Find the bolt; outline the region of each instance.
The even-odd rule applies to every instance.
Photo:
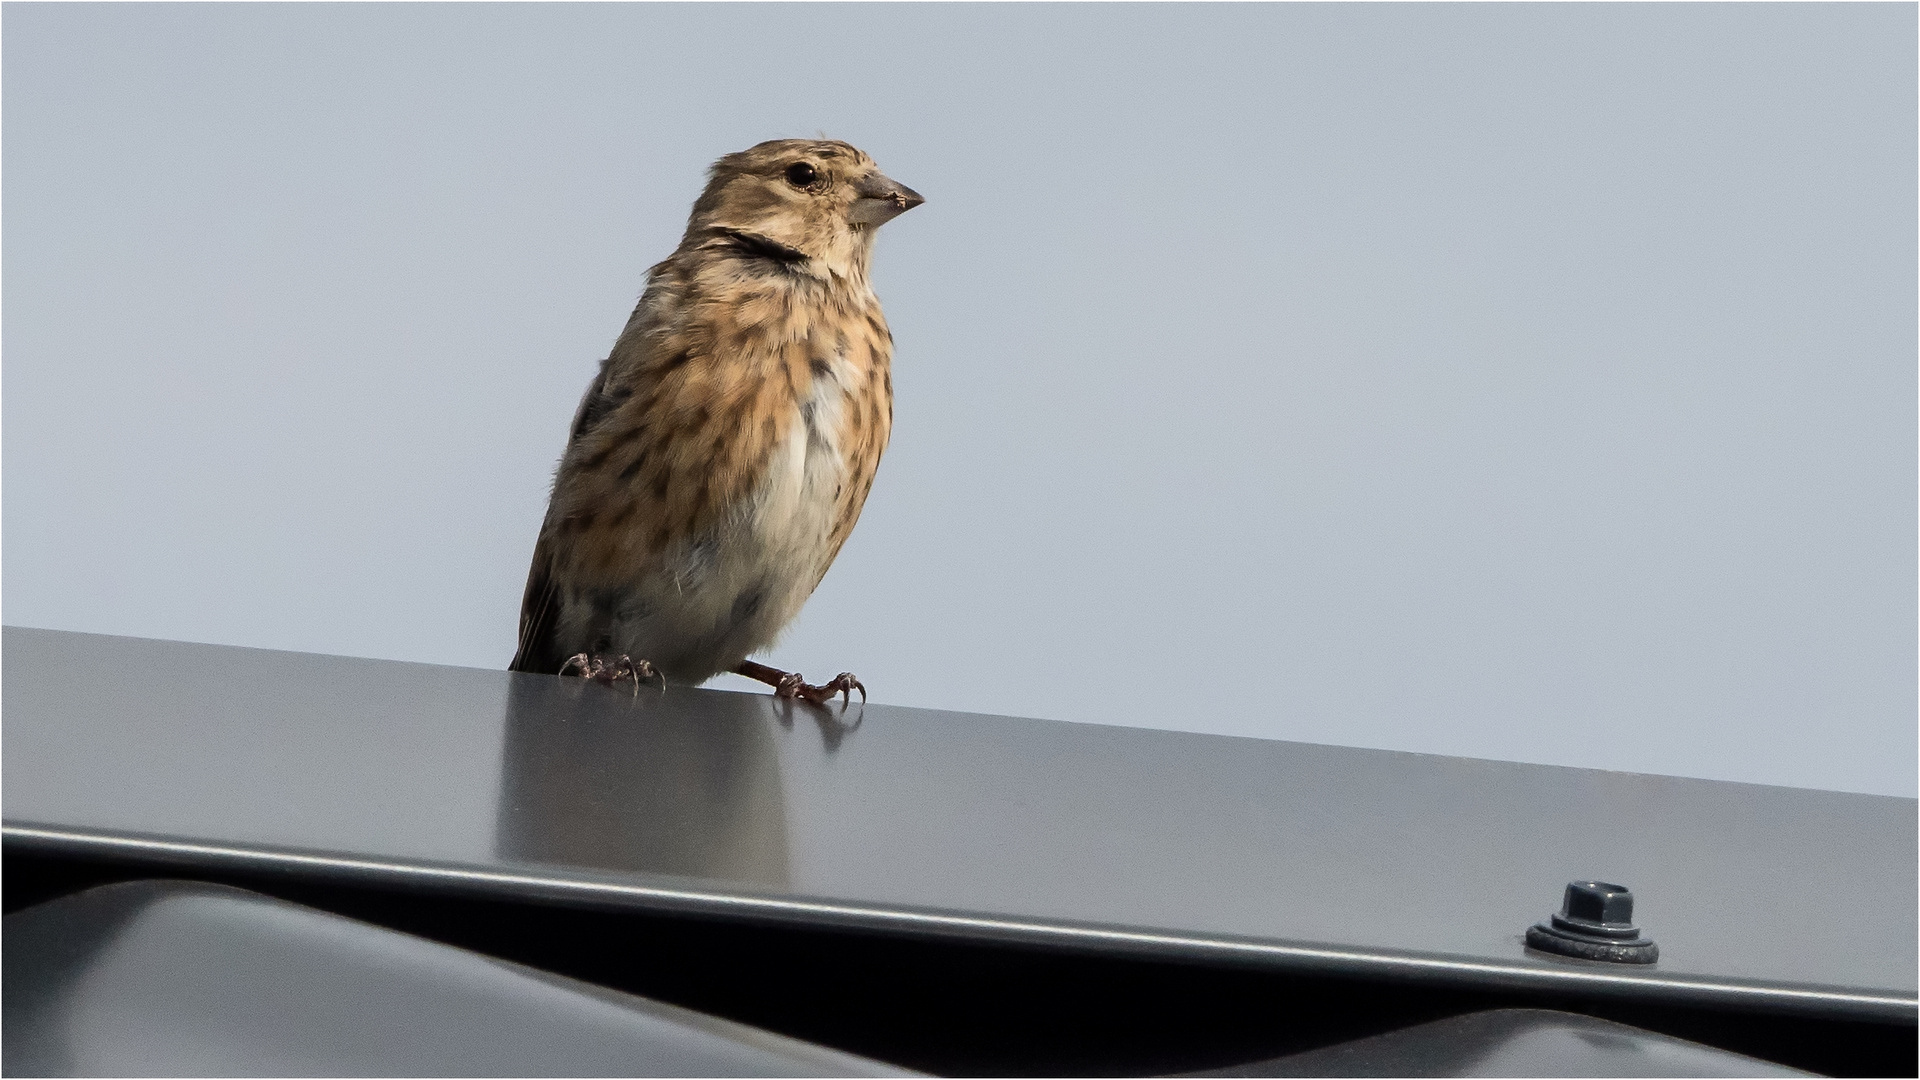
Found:
[[[1568,884],[1565,891],[1561,916],[1570,922],[1601,926],[1626,928],[1632,926],[1633,898],[1629,889],[1619,885],[1594,881],[1575,881]]]
[[[1653,941],[1644,938],[1632,923],[1633,903],[1632,892],[1620,885],[1587,880],[1568,883],[1560,911],[1527,930],[1526,943],[1530,949],[1587,960],[1640,964],[1656,962],[1660,951]]]

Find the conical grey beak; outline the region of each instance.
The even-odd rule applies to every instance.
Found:
[[[859,182],[856,188],[858,196],[848,215],[854,223],[877,226],[926,201],[917,192],[877,172]]]

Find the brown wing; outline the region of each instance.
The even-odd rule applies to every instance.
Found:
[[[559,655],[554,639],[558,610],[557,584],[550,563],[550,538],[552,534],[552,503],[537,540],[524,593],[518,628],[516,651],[508,670],[555,673],[571,653]],[[602,361],[598,372],[582,398],[571,424],[567,450],[562,459],[562,469],[579,439],[605,416],[611,406],[604,392],[610,359]]]

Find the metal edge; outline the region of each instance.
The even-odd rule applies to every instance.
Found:
[[[1574,766],[1513,758],[1493,758],[1212,732],[1182,728],[1162,728],[1093,720],[1074,720],[1013,714],[996,714],[873,702],[871,708],[932,717],[976,717],[1052,725],[1154,733],[1210,739],[1346,751],[1403,758],[1534,768],[1662,781],[1736,787],[1920,804],[1915,797],[1853,790],[1687,776],[1591,766]],[[553,677],[484,667],[288,649],[60,629],[0,623],[0,636],[15,631],[200,649],[238,651],[356,663],[432,668],[440,671],[504,676],[508,681]],[[706,695],[759,694],[753,690],[729,690],[704,686],[675,688],[697,699]]]
[[[409,884],[439,890],[509,894],[565,904],[716,915],[792,925],[841,927],[1216,962],[1459,985],[1655,997],[1711,1007],[1738,1007],[1920,1025],[1920,997],[1842,987],[1806,986],[1600,970],[1580,961],[1554,961],[1555,967],[1467,959],[1453,956],[1177,933],[1115,926],[974,915],[904,906],[884,907],[828,900],[715,891],[672,884],[594,877],[580,872],[520,873],[448,864],[348,857],[297,850],[208,844],[139,835],[8,823],[0,824],[0,839],[37,848],[98,853],[114,852],[175,864],[208,863],[273,872],[318,872],[326,876]]]

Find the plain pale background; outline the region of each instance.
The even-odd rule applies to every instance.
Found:
[[[853,141],[930,201],[883,231],[874,276],[896,336],[896,434],[858,531],[771,662],[821,676],[853,668],[882,702],[1896,794],[1916,789],[1916,7],[1762,6],[8,6],[4,12],[4,619],[15,624],[500,668],[509,658],[527,561],[571,410],[717,157],[766,138],[823,133]]]

